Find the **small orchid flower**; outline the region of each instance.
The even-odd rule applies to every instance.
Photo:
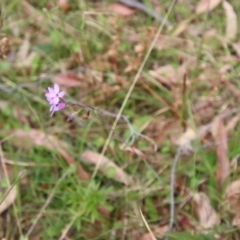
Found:
[[[57,103],[59,104],[51,104],[50,109],[51,115],[49,116],[51,116],[55,113],[53,112],[59,111],[65,108],[66,107],[66,103],[62,102]]]
[[[63,91],[59,92],[60,88],[59,90],[59,85],[55,83],[53,88],[49,87],[48,86],[48,91],[45,95],[47,100],[52,106],[58,104],[60,100],[65,94],[65,92]]]

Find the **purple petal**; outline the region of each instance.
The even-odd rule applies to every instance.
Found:
[[[65,92],[63,91],[59,93],[58,92],[58,97],[61,98],[65,95]]]
[[[48,88],[49,93],[50,93],[54,94],[55,92],[53,88],[49,87]]]
[[[47,98],[47,102],[48,101],[51,106],[53,102],[53,98]]]
[[[57,95],[54,93],[47,93],[45,94],[46,98],[53,98]]]
[[[67,105],[63,102],[60,102],[57,107],[57,111],[64,109],[66,106]]]
[[[54,86],[54,90],[56,94],[59,92],[59,85],[55,83]]]
[[[50,112],[54,111],[54,110],[56,106],[55,105],[51,105],[50,108],[49,112],[50,110]]]
[[[57,105],[59,102],[59,98],[57,97],[55,97],[52,102],[53,104]]]

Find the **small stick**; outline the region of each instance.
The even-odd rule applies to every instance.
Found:
[[[146,7],[144,4],[135,0],[118,0],[118,2],[123,4],[131,8],[134,8],[139,10],[143,12],[148,15],[149,15],[158,21],[164,24],[169,26],[170,24],[171,23],[167,20],[165,18],[155,11]]]

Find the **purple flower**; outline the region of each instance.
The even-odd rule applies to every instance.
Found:
[[[59,111],[65,108],[66,107],[66,103],[62,102],[57,103],[59,104],[51,104],[50,109],[51,115],[49,116],[51,116],[55,113],[53,112]]]
[[[53,112],[59,111],[65,108],[66,106],[66,104],[62,99],[65,94],[65,92],[63,91],[60,92],[59,89],[60,91],[58,84],[54,84],[54,88],[48,87],[48,92],[45,94],[46,98],[50,105],[50,108],[51,116],[55,113]]]
[[[55,83],[53,88],[49,87],[48,88],[48,92],[45,94],[46,98],[50,105],[53,105],[51,106],[58,104],[60,100],[65,94],[65,92],[63,91],[59,92],[60,88],[59,90],[59,85]]]

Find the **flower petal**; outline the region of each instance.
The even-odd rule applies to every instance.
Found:
[[[55,92],[53,88],[49,87],[48,88],[49,93],[53,93],[54,95]]]
[[[49,109],[50,112],[54,111],[54,110],[56,106],[52,104],[50,107],[50,111]]]
[[[59,93],[58,92],[58,97],[61,98],[65,95],[65,92],[63,91]]]
[[[54,93],[47,93],[45,94],[46,98],[53,98],[57,95]]]
[[[54,90],[56,94],[59,92],[59,85],[55,83],[54,86]]]
[[[51,103],[52,105],[53,98],[46,98],[50,105]]]
[[[52,102],[55,106],[56,105],[59,103],[59,98],[57,97],[55,97]]]
[[[63,102],[60,102],[57,107],[57,111],[64,109],[66,106],[67,105]]]

